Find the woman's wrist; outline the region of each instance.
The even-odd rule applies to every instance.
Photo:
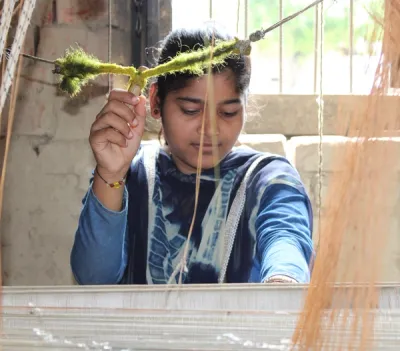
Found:
[[[101,168],[95,168],[93,186],[92,188],[94,193],[100,202],[107,208],[111,210],[116,212],[121,211],[123,203],[123,196],[125,188],[125,175],[121,176],[120,174],[100,173],[102,172]]]
[[[111,188],[120,188],[124,186],[126,179],[127,171],[120,172],[114,173],[110,173],[104,170],[96,164],[95,171],[95,175],[96,175],[103,181],[105,185]]]

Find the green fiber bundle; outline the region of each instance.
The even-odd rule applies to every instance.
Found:
[[[225,59],[235,54],[237,41],[236,39],[231,41],[221,42],[214,47],[209,46],[205,48],[198,49],[193,51],[178,53],[176,57],[168,62],[159,65],[151,70],[152,76],[157,76],[175,72],[186,72],[198,75],[203,74],[203,70],[211,63],[214,65],[223,64]],[[146,71],[142,75],[147,76],[150,72]]]
[[[136,85],[143,89],[146,85],[149,78],[162,75],[179,72],[187,72],[196,75],[200,75],[204,73],[204,69],[211,64],[214,65],[223,64],[226,58],[236,55],[240,52],[239,47],[240,42],[237,38],[233,40],[220,42],[216,45],[188,52],[180,53],[173,59],[168,62],[159,65],[153,68],[141,71],[132,66],[126,67],[114,64],[104,63],[92,55],[86,53],[80,48],[67,50],[65,56],[56,60],[55,63],[56,67],[54,73],[61,74],[60,89],[73,96],[79,93],[81,89],[89,80],[94,79],[101,74],[118,74],[130,76],[129,85]]]
[[[72,49],[67,50],[66,55],[62,58],[57,59],[55,62],[56,68],[54,72],[62,76],[60,84],[61,90],[65,91],[71,95],[75,95],[80,92],[82,86],[86,84],[90,79],[94,79],[100,72],[100,67],[101,63],[97,58],[86,53],[80,48]]]

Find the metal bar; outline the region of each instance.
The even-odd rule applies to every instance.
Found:
[[[319,32],[319,24],[320,26],[319,17],[319,6],[315,6],[315,22],[314,41],[314,94],[316,94],[317,90],[317,84],[318,60],[318,52]]]
[[[352,93],[353,91],[353,61],[354,41],[354,0],[350,0],[350,4],[349,23],[349,66],[350,64],[349,71],[349,92]]]
[[[239,30],[240,19],[240,10],[241,4],[240,0],[237,0],[237,13],[236,17],[237,15],[236,21],[237,19],[236,28],[236,32],[239,38],[240,34],[240,28]]]
[[[209,18],[212,19],[213,13],[213,0],[209,0]]]
[[[244,37],[247,38],[248,36],[248,0],[245,0],[244,7],[245,5],[244,12]]]
[[[283,26],[280,26],[279,29],[279,93],[282,94],[283,90]],[[280,22],[283,18],[283,0],[279,0],[279,20]]]

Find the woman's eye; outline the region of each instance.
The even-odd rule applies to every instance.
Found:
[[[181,108],[182,112],[187,115],[192,116],[202,113],[202,109],[187,109]],[[219,112],[219,116],[226,118],[231,118],[236,116],[239,112],[239,110],[231,112],[225,111],[221,111]]]
[[[182,107],[182,111],[184,114],[191,115],[195,115],[199,113],[201,111],[199,110],[191,110],[183,109]]]
[[[228,117],[233,117],[237,115],[239,111],[235,111],[233,112],[221,112],[221,114],[225,117],[230,118]]]

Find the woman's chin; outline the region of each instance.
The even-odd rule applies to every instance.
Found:
[[[219,163],[220,161],[219,159],[215,160],[212,155],[206,157],[205,158],[203,154],[203,157],[201,167],[204,170],[215,168]]]
[[[196,173],[198,162],[198,156],[199,156],[198,152],[194,152],[188,157],[179,158],[174,160],[178,162],[178,168],[184,173]],[[220,155],[213,155],[213,153],[203,153],[201,156],[201,170],[207,170],[215,168],[219,164],[221,159]]]

